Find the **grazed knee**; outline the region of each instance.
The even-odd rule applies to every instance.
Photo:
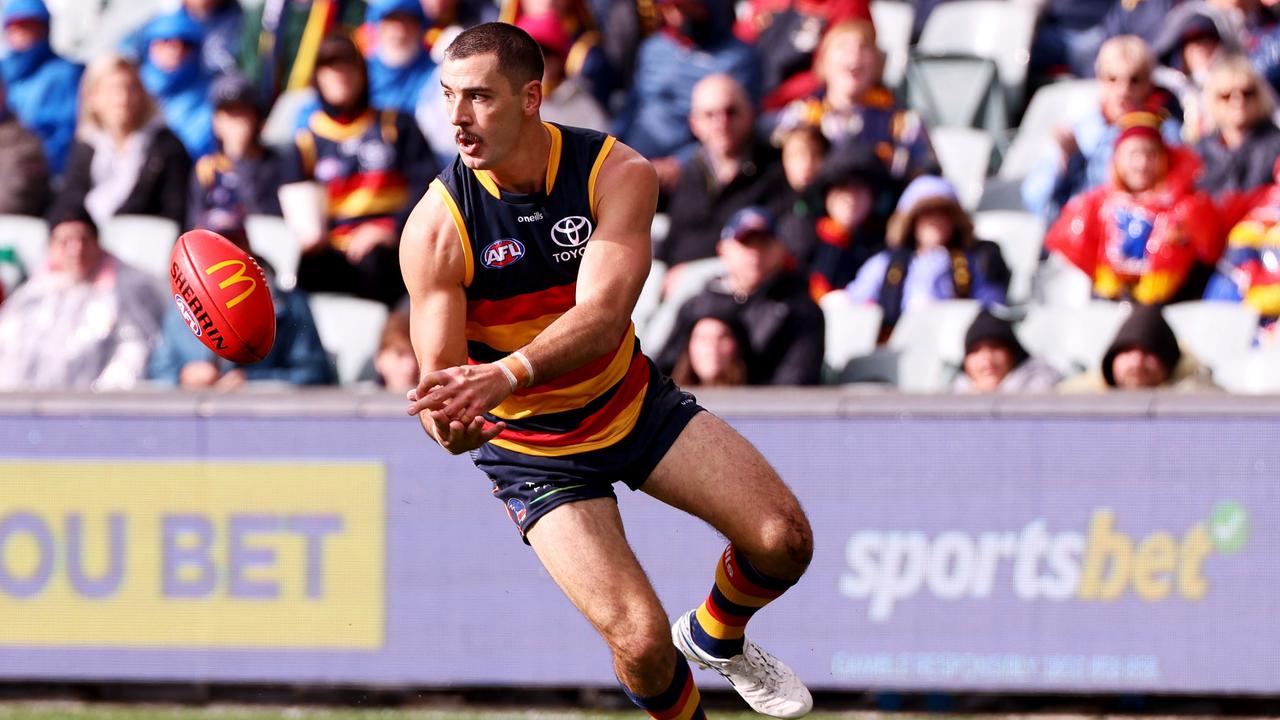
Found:
[[[759,550],[751,556],[752,561],[762,572],[785,579],[798,579],[811,563],[813,552],[813,535],[809,522],[801,509],[797,506],[777,512],[759,527]]]

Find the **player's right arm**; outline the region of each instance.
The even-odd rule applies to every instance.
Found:
[[[467,350],[465,334],[466,300],[464,286],[466,269],[462,245],[451,214],[434,187],[425,194],[407,221],[400,246],[400,262],[410,301],[410,332],[421,375],[419,387],[408,392],[409,414],[418,415],[427,433],[450,453],[457,454],[477,448],[498,435],[506,426],[501,423],[486,426],[482,416],[450,420],[443,407],[429,401],[432,389],[457,381],[456,374],[442,371],[467,367]],[[501,371],[486,367],[489,374]]]

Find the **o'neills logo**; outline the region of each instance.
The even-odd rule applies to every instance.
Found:
[[[200,299],[179,268],[178,264],[174,263],[171,266],[171,278],[175,292],[175,302],[184,320],[196,337],[208,336],[206,341],[213,349],[225,349],[225,339],[204,307]]]

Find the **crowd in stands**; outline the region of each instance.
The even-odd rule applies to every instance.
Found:
[[[338,296],[376,306],[379,327],[357,379],[401,391],[419,374],[409,339],[397,244],[410,210],[457,150],[437,76],[445,47],[465,27],[497,19],[526,29],[545,53],[543,119],[610,132],[651,160],[662,188],[650,281],[635,320],[644,348],[681,383],[696,386],[898,382],[886,367],[918,352],[924,319],[942,307],[965,308],[946,378],[933,389],[960,392],[1098,392],[1116,388],[1238,388],[1227,363],[1211,365],[1173,332],[1177,305],[1207,301],[1253,313],[1241,352],[1263,353],[1280,343],[1280,140],[1275,95],[1280,86],[1280,3],[1275,0],[1005,0],[1037,18],[1026,52],[1025,88],[988,95],[1015,122],[979,156],[958,161],[946,152],[949,127],[909,100],[922,68],[902,81],[885,79],[887,34],[875,24],[884,5],[910,7],[910,42],[928,35],[930,14],[965,0],[529,0],[158,0],[153,15],[118,33],[109,49],[83,57],[75,41],[55,50],[53,29],[73,12],[108,12],[130,0],[111,0],[95,11],[35,0],[0,0],[0,389],[179,387],[233,389],[249,383],[321,385],[352,381],[333,365],[338,348],[311,299]],[[165,281],[117,258],[111,229],[122,217],[142,215],[217,231],[263,257],[277,314],[276,346],[262,363],[238,367],[208,353],[163,300]],[[959,177],[994,176],[1029,98],[1065,82],[1088,81],[1089,102],[1062,109],[1014,186],[1018,208],[967,192]],[[1071,303],[1115,306],[1115,322],[1086,329],[1105,339],[1090,363],[1063,363],[1026,328],[1051,297],[1054,274],[1088,288]],[[12,216],[42,217],[50,230],[39,264],[29,267],[5,234]],[[1023,237],[984,237],[982,212],[1017,212]],[[867,345],[847,358],[836,352],[857,331]],[[1009,250],[1033,244],[1031,270]],[[1035,293],[1021,291],[1019,273],[1035,273]],[[253,233],[255,218],[275,218],[268,232]],[[908,67],[925,54],[902,46]]]

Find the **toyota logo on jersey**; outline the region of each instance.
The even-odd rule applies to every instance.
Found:
[[[494,241],[485,247],[481,254],[481,262],[486,268],[499,269],[507,266],[521,259],[525,253],[525,248],[519,241],[513,238],[507,238]]]
[[[551,230],[551,238],[559,247],[574,248],[585,244],[592,234],[593,227],[590,221],[585,216],[569,216],[556,221]]]

